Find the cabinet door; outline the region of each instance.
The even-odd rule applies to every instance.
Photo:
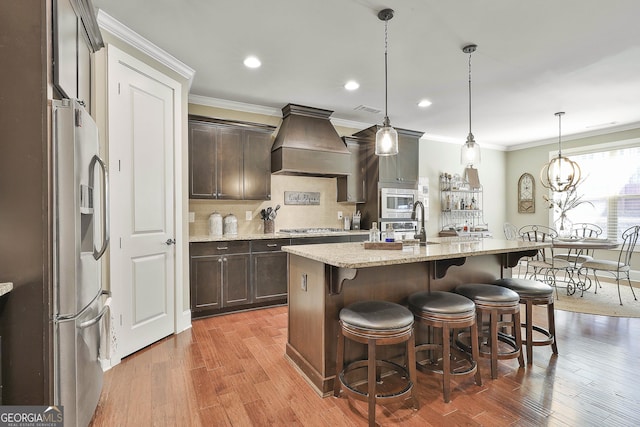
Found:
[[[71,98],[78,98],[77,74],[78,58],[77,52],[78,48],[78,28],[80,23],[71,4],[70,0],[57,0],[54,4],[54,39],[53,43],[54,63],[53,70],[54,82],[56,86],[62,93],[64,97]]]
[[[396,183],[410,184],[418,181],[418,171],[419,167],[418,152],[418,141],[416,138],[402,135],[399,135],[398,147],[399,153],[394,156],[383,156],[379,157],[379,182]]]
[[[376,156],[378,160],[379,174],[379,181],[387,183],[398,183],[397,169],[398,155],[391,156]],[[399,143],[399,153],[401,149],[401,147]]]
[[[286,299],[287,295],[287,253],[278,251],[276,252],[270,252],[256,253],[252,254],[252,258],[255,295],[255,302],[262,302],[280,299]]]
[[[216,309],[221,308],[221,303],[223,256],[191,256],[190,286],[191,294],[191,306],[192,310],[197,311],[201,309]]]
[[[81,22],[79,24],[78,47],[77,94],[77,98],[84,103],[85,109],[91,114],[91,74],[92,70],[91,63],[91,51],[89,39]]]
[[[224,256],[223,269],[223,307],[246,304],[252,302],[250,283],[250,254],[235,254]]]
[[[189,198],[216,198],[217,194],[215,178],[216,150],[216,128],[206,124],[191,122],[189,124]]]
[[[244,174],[243,184],[244,190],[243,198],[246,200],[271,200],[271,135],[267,133],[244,130],[244,142],[243,146],[244,162],[243,170]]]
[[[222,127],[218,129],[216,141],[216,152],[215,175],[217,183],[217,195],[218,199],[224,199],[241,200],[243,197],[243,165],[242,132],[240,129]]]
[[[344,140],[350,153],[349,166],[350,175],[337,178],[337,202],[343,202],[364,203],[366,200],[366,180],[367,148],[365,142],[361,143],[348,137],[343,137]]]
[[[418,153],[419,146],[418,141],[414,138],[407,137],[400,135],[399,138],[399,154],[397,155],[396,168],[396,173],[397,181],[403,183],[412,183],[418,181],[418,175],[419,163],[418,159],[419,151]]]

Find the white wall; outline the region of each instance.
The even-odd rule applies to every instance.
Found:
[[[464,172],[464,166],[460,164],[460,153],[462,142],[457,144],[437,142],[422,138],[419,147],[419,176],[428,177],[430,186],[429,219],[426,228],[427,236],[437,236],[442,226],[440,215],[441,207],[439,189],[439,177],[442,172],[453,174],[457,173],[463,176]],[[506,159],[505,152],[481,147],[481,163],[475,166],[478,170],[480,182],[483,187],[483,199],[484,221],[488,223],[490,231],[497,237],[502,237],[502,226],[505,221],[505,165]]]

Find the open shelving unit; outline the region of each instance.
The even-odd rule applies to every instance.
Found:
[[[483,190],[482,186],[472,187],[468,181],[446,179],[440,181],[441,230],[440,236],[468,234],[479,234],[483,236],[487,235],[489,231],[483,215]]]

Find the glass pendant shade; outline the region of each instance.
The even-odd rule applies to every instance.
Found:
[[[378,19],[385,21],[385,41],[384,58],[385,67],[384,71],[385,77],[385,115],[383,121],[383,126],[376,132],[375,149],[375,154],[379,156],[392,156],[398,154],[398,132],[391,126],[388,114],[388,96],[387,73],[388,66],[387,62],[388,48],[387,38],[388,26],[388,21],[392,18],[394,13],[392,9],[383,9],[378,14]]]
[[[479,145],[471,138],[462,146],[461,153],[461,164],[467,167],[471,167],[475,164],[479,164],[481,160],[481,151]]]
[[[398,132],[392,127],[390,125],[386,117],[383,126],[376,132],[375,154],[379,156],[389,156],[398,154]]]

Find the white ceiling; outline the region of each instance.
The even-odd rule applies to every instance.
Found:
[[[468,55],[461,50],[464,45],[474,43],[479,47],[472,57],[472,130],[479,145],[506,149],[559,138],[556,111],[566,111],[562,121],[562,140],[575,134],[602,133],[607,130],[640,127],[640,1],[636,0],[448,0],[94,0],[94,5],[195,70],[191,94],[279,109],[290,102],[335,111],[331,117],[356,122],[364,127],[382,121],[383,115],[354,110],[362,105],[384,111],[384,22],[377,18],[378,11],[389,6],[396,11],[388,29],[388,111],[393,127],[424,131],[427,139],[464,143],[468,130]],[[260,69],[246,69],[241,62],[250,53],[263,61]],[[348,92],[342,86],[351,78],[361,83],[358,91]],[[424,97],[434,103],[424,110],[416,103]]]

